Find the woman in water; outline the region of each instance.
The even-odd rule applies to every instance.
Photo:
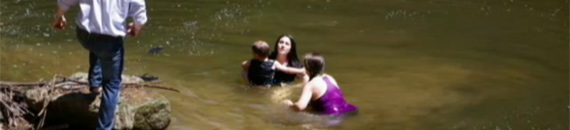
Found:
[[[294,103],[290,100],[285,100],[284,103],[293,109],[299,111],[304,111],[309,105],[315,113],[320,114],[337,116],[338,115],[344,115],[348,113],[352,113],[357,111],[356,107],[350,104],[345,100],[341,90],[338,86],[336,81],[333,77],[329,75],[324,73],[325,63],[324,58],[320,54],[314,53],[310,53],[305,56],[304,63],[307,75],[309,76],[310,80],[303,88],[302,94],[298,101]]]
[[[275,60],[281,64],[286,66],[288,67],[299,68],[303,68],[303,66],[299,60],[298,55],[297,57],[296,43],[292,36],[287,34],[286,34],[279,36],[275,44],[274,51],[270,54],[269,59]],[[308,82],[308,76],[304,75],[292,74],[277,70],[275,73],[273,81],[273,84],[283,86],[283,85],[293,83],[293,81],[297,78],[302,79],[303,84],[304,83]]]

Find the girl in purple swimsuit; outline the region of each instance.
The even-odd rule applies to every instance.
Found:
[[[309,105],[315,113],[335,116],[340,115],[344,115],[348,113],[352,113],[357,111],[356,107],[352,105],[347,103],[343,96],[342,92],[338,86],[336,80],[331,76],[324,73],[325,64],[324,59],[320,54],[314,53],[310,53],[305,56],[304,64],[306,71],[309,76],[310,80],[303,88],[302,94],[298,101],[294,103],[290,100],[285,100],[284,103],[289,106],[295,110],[300,111],[305,110]]]

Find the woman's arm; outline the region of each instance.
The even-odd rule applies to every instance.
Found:
[[[309,83],[304,86],[303,89],[301,96],[297,102],[295,103],[294,103],[290,100],[286,100],[283,102],[294,110],[299,111],[305,110],[307,107],[311,98],[313,93],[312,90],[312,84]]]
[[[275,62],[274,66],[275,66],[276,69],[284,72],[290,74],[303,74],[305,73],[305,69],[303,68],[298,68],[288,67],[279,63],[280,62]]]

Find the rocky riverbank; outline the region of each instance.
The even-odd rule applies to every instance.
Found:
[[[51,82],[25,83],[1,82],[0,87],[1,114],[0,119],[2,129],[26,129],[43,128],[66,129],[93,129],[97,121],[97,115],[100,102],[100,95],[93,95],[88,93],[87,78],[87,74],[83,73],[77,73],[69,77],[57,77]],[[115,129],[139,129],[148,130],[165,129],[170,123],[170,112],[171,114],[170,102],[162,95],[156,92],[149,91],[148,87],[166,88],[155,84],[142,82],[143,80],[135,76],[123,76],[123,88],[121,94],[121,98],[116,117]]]

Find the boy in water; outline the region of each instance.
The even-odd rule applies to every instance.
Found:
[[[253,53],[253,57],[250,61],[245,61],[242,63],[243,73],[244,79],[249,82],[253,86],[270,87],[276,70],[282,71],[286,73],[294,74],[298,74],[305,75],[305,70],[303,69],[288,67],[269,59],[270,49],[269,45],[264,41],[256,41],[251,47]]]

